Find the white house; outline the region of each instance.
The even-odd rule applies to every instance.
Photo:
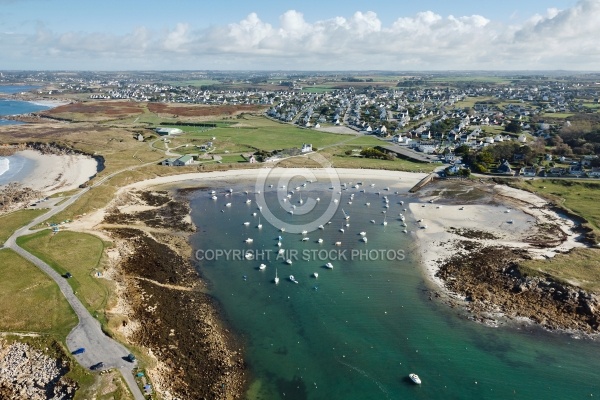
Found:
[[[301,150],[302,153],[306,153],[311,152],[313,151],[312,144],[303,144]]]

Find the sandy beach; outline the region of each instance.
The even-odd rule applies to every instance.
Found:
[[[41,191],[47,196],[59,192],[75,189],[81,184],[86,182],[96,173],[97,163],[93,158],[82,155],[46,155],[34,150],[26,150],[18,152],[18,154],[34,162],[35,166],[32,171],[26,176],[19,179],[22,185]]]

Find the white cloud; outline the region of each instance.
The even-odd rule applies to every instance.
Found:
[[[84,58],[116,63],[113,68],[167,68],[166,59],[182,68],[295,69],[465,69],[597,69],[600,61],[596,38],[600,36],[600,0],[581,0],[574,6],[565,10],[549,9],[542,14],[535,14],[520,25],[507,25],[479,15],[444,16],[428,11],[398,18],[388,26],[384,26],[376,13],[357,11],[349,17],[338,16],[313,22],[307,21],[301,12],[291,9],[280,16],[276,26],[262,20],[256,12],[239,21],[223,26],[214,26],[204,30],[195,29],[192,23],[180,23],[170,30],[154,31],[140,26],[127,35],[73,32],[56,34],[41,26],[29,36],[0,34],[0,50],[6,58],[24,59],[29,55],[41,60],[45,57],[67,58],[74,63]]]

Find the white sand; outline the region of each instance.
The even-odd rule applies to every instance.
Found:
[[[491,245],[527,249],[533,257],[542,258],[552,257],[559,252],[564,252],[576,247],[584,247],[585,245],[575,240],[577,235],[571,229],[575,226],[572,221],[561,218],[551,210],[538,208],[547,205],[547,201],[528,192],[503,186],[496,185],[493,190],[505,197],[506,205],[501,206],[487,205],[442,205],[434,203],[411,203],[408,208],[415,221],[423,221],[410,224],[408,229],[417,237],[424,268],[430,281],[443,288],[443,282],[435,276],[439,268],[439,261],[446,259],[456,252],[451,244],[457,241],[471,240],[449,231],[450,227],[458,229],[469,229],[487,232],[495,235],[498,239],[491,240],[473,239],[477,242],[487,246]],[[536,222],[541,223],[551,222],[559,225],[562,231],[568,235],[567,240],[557,247],[540,249],[522,241],[533,232]]]
[[[45,155],[37,151],[31,150],[25,150],[18,153],[18,154],[31,160],[35,161],[36,165],[32,172],[26,177],[21,180],[21,184],[43,192],[46,196],[59,192],[75,189],[81,184],[86,182],[96,173],[97,163],[93,158],[82,155]]]

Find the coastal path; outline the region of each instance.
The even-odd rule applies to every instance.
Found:
[[[17,238],[31,233],[30,228],[37,225],[71,205],[82,195],[94,187],[100,184],[121,171],[119,171],[106,177],[87,188],[83,189],[63,203],[51,209],[46,213],[34,219],[30,223],[14,232],[12,236],[5,242],[4,247],[9,248],[34,264],[55,281],[66,299],[78,317],[79,323],[67,336],[66,343],[69,350],[73,351],[79,348],[85,348],[85,352],[74,356],[79,363],[88,368],[101,362],[105,365],[100,369],[115,368],[119,369],[131,392],[136,400],[141,400],[145,399],[134,378],[133,373],[136,362],[128,362],[125,358],[129,353],[128,349],[123,345],[107,336],[102,330],[101,325],[89,312],[76,296],[67,279],[59,274],[45,262],[18,246],[16,242]]]

